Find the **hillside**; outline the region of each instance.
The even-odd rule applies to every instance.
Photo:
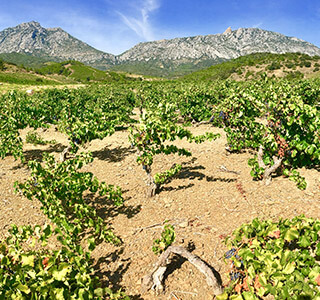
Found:
[[[8,28],[0,32],[0,53],[9,53],[13,52],[25,54],[31,54],[37,57],[44,58],[51,61],[77,60],[87,64],[91,64],[95,65],[102,61],[104,67],[114,63],[114,56],[110,54],[102,52],[75,38],[60,28],[44,28],[37,22],[31,21],[33,22],[23,23],[15,27]]]
[[[25,54],[13,52],[11,53],[0,53],[0,59],[8,63],[11,63],[17,65],[23,66],[29,68],[39,68],[43,67],[48,60],[50,60],[49,57],[45,58],[46,57],[38,57],[26,54]]]
[[[256,28],[240,28],[236,30],[230,29],[223,33],[200,36],[186,37],[140,43],[119,55],[115,55],[98,50],[72,36],[60,28],[44,28],[37,22],[23,23],[15,27],[8,28],[0,32],[0,53],[5,53],[6,56],[10,55],[10,61],[19,64],[23,62],[25,66],[38,68],[45,61],[52,61],[59,62],[71,60],[75,60],[101,70],[112,70],[152,76],[171,77],[182,76],[225,61],[254,53],[274,53],[281,54],[290,52],[295,53],[299,52],[312,56],[320,55],[320,49],[312,44],[295,37],[289,37],[278,33]],[[37,57],[40,61],[30,58]]]
[[[65,77],[56,77],[44,76],[36,73],[29,69],[27,69],[22,66],[18,66],[12,63],[5,62],[0,59],[0,83],[1,85],[5,83],[8,84],[34,85],[50,85],[67,84],[76,82]]]
[[[289,79],[292,78],[303,78],[320,77],[320,56],[314,56],[312,57],[308,55],[299,53],[274,54],[268,53],[258,53],[248,55],[215,65],[203,70],[198,71],[183,77],[186,80],[221,80],[228,79],[241,80],[256,79],[266,75],[269,77],[284,77]]]
[[[89,83],[96,82],[104,82],[119,81],[136,80],[140,78],[135,78],[131,76],[126,76],[125,74],[109,71],[111,72],[107,72],[100,70],[96,69],[90,66],[88,66],[80,62],[74,61],[66,61],[59,63],[51,62],[47,64],[41,68],[36,70],[37,74],[48,75],[54,74],[58,75],[62,75],[77,82],[85,82]]]
[[[120,82],[140,80],[145,79],[140,76],[127,75],[123,73],[111,72],[105,72],[83,64],[76,61],[69,61],[58,63],[53,62],[43,63],[41,68],[37,69],[26,68],[22,65],[17,65],[13,63],[0,59],[0,83],[30,85],[34,86],[37,85],[53,85],[76,84],[83,83],[87,84],[92,83]],[[15,53],[14,57],[22,57],[24,60],[24,56],[16,55]]]

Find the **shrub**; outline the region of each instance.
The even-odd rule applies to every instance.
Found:
[[[0,71],[1,71],[5,69],[4,61],[0,59]]]
[[[226,239],[229,250],[224,257],[230,264],[230,269],[229,273],[231,281],[223,294],[216,299],[260,299],[268,295],[272,295],[276,299],[318,299],[320,296],[320,292],[318,288],[320,284],[320,237],[319,233],[320,227],[320,221],[302,216],[298,216],[291,220],[286,219],[282,219],[278,222],[273,222],[269,220],[263,221],[255,219],[249,224],[245,224],[233,232],[233,236]]]
[[[281,64],[279,62],[275,61],[273,61],[270,65],[265,68],[268,70],[276,70],[281,68]]]

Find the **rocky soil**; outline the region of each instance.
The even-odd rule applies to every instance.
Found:
[[[95,140],[86,148],[94,154],[94,162],[83,168],[94,173],[99,179],[108,183],[118,185],[122,188],[125,202],[122,208],[114,208],[107,203],[100,203],[100,213],[113,228],[115,233],[121,237],[123,244],[117,247],[107,244],[103,244],[96,248],[93,254],[96,260],[96,270],[102,281],[115,289],[122,288],[134,299],[173,299],[195,299],[204,300],[213,299],[212,291],[208,288],[204,276],[190,264],[179,258],[174,258],[165,279],[165,293],[157,296],[151,292],[141,293],[141,278],[152,270],[152,265],[158,259],[151,249],[154,239],[159,238],[165,221],[175,226],[176,245],[192,248],[194,254],[199,256],[219,272],[225,285],[228,281],[227,276],[228,268],[223,259],[226,248],[223,243],[224,238],[240,225],[255,218],[269,218],[275,220],[282,218],[290,218],[302,214],[316,218],[320,217],[319,203],[320,199],[320,171],[315,169],[301,170],[309,185],[305,191],[298,190],[294,183],[283,177],[273,178],[270,187],[252,180],[247,160],[254,154],[246,152],[239,154],[229,154],[224,149],[226,141],[223,131],[206,125],[190,128],[196,135],[207,131],[220,132],[223,137],[213,142],[208,142],[198,145],[178,140],[177,145],[183,146],[192,152],[193,156],[189,158],[171,156],[167,157],[160,156],[155,159],[155,172],[170,167],[175,161],[183,164],[182,171],[153,198],[146,197],[145,173],[136,163],[136,154],[128,142],[127,131],[118,131],[113,135],[101,141]],[[41,212],[37,201],[30,201],[15,192],[13,186],[15,181],[24,181],[30,174],[26,164],[21,164],[10,156],[1,161],[0,176],[0,238],[5,237],[10,224],[43,224],[48,221]],[[24,152],[27,161],[33,159],[41,159],[42,152],[50,152],[58,156],[68,143],[66,137],[52,128],[45,132],[41,132],[41,136],[48,140],[55,139],[58,144],[49,146],[36,146],[25,144]],[[25,137],[28,130],[24,130],[21,135]]]

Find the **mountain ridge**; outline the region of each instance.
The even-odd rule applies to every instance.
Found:
[[[313,56],[320,55],[320,48],[310,43],[295,37],[289,37],[279,33],[257,28],[240,28],[234,31],[229,27],[224,33],[186,37],[145,42],[141,42],[119,55],[115,55],[98,50],[74,37],[59,27],[51,28],[44,28],[38,22],[32,21],[8,28],[0,32],[0,53],[18,52],[50,59],[54,61],[77,60],[86,64],[102,70],[113,69],[111,70],[129,71],[147,75],[177,76],[186,74],[196,70],[228,60],[253,53],[267,52],[274,53],[299,52]]]
[[[13,52],[29,54],[41,57],[46,56],[55,60],[56,61],[62,61],[72,59],[80,61],[88,64],[93,63],[99,60],[104,60],[109,64],[114,64],[114,55],[98,50],[74,37],[59,27],[51,28],[44,28],[38,22],[32,21],[31,22],[19,24],[15,27],[7,28],[0,32],[0,53],[9,53]]]

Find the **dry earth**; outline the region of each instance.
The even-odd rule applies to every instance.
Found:
[[[136,164],[136,154],[128,142],[127,131],[118,131],[113,135],[101,141],[93,141],[87,149],[93,152],[94,162],[84,168],[92,172],[101,180],[111,184],[119,185],[123,190],[123,195],[126,200],[123,208],[115,209],[107,203],[101,203],[100,213],[111,225],[124,242],[119,248],[108,244],[100,245],[94,252],[101,279],[116,289],[121,287],[134,299],[184,299],[212,299],[213,295],[206,283],[204,276],[190,264],[180,259],[175,259],[165,280],[166,289],[164,294],[156,296],[152,292],[141,294],[141,278],[150,271],[157,258],[151,250],[154,239],[159,237],[165,220],[174,225],[176,234],[176,245],[188,246],[192,245],[194,249],[193,253],[199,256],[216,269],[221,275],[223,282],[227,282],[227,267],[222,259],[226,249],[222,239],[243,223],[248,222],[257,217],[274,219],[289,218],[302,214],[309,217],[320,218],[319,204],[320,200],[320,172],[316,170],[301,170],[306,179],[309,187],[304,191],[298,190],[294,183],[283,177],[274,178],[270,186],[264,186],[261,182],[253,181],[249,174],[250,169],[246,161],[253,155],[249,153],[229,154],[224,150],[226,140],[222,130],[205,125],[190,129],[198,135],[206,131],[220,132],[223,137],[213,142],[208,142],[198,145],[178,140],[177,145],[183,146],[193,153],[193,158],[160,156],[155,159],[155,171],[170,167],[174,162],[182,162],[183,166],[181,173],[169,184],[165,185],[159,194],[150,199],[146,197],[145,175],[143,169]],[[29,176],[29,168],[10,157],[1,160],[0,177],[0,238],[4,237],[10,224],[43,224],[47,221],[40,210],[37,201],[30,201],[14,193],[13,183],[17,180],[21,182]],[[58,155],[68,143],[66,137],[52,128],[40,134],[47,140],[54,139],[59,143],[52,146],[36,146],[25,144],[24,153],[27,159],[40,159],[44,150]],[[25,137],[27,129],[21,135]]]

